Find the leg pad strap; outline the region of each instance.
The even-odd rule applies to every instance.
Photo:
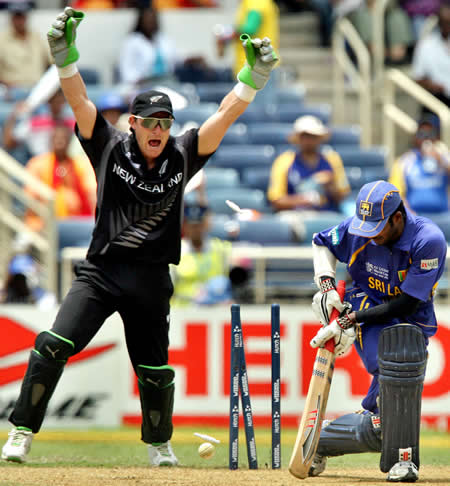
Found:
[[[174,379],[175,373],[172,367],[168,366],[155,367],[138,365],[137,369],[138,383],[143,418],[142,425],[142,440],[146,443],[159,443],[168,441],[171,438],[173,430],[172,418],[174,398]]]

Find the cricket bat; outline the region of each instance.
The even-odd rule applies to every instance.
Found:
[[[322,423],[325,412],[334,369],[334,363],[335,359],[334,352],[334,339],[330,339],[323,348],[319,348],[317,352],[304,409],[298,431],[296,440],[289,465],[289,472],[294,476],[302,480],[307,477],[318,446]],[[338,282],[337,291],[342,301],[345,293],[345,282],[342,280]],[[330,318],[330,322],[336,318],[339,314],[338,310],[334,309]]]
[[[32,113],[39,105],[47,102],[57,91],[60,86],[59,78],[56,66],[53,63],[43,75],[38,82],[34,85],[25,101],[25,106],[22,114]]]

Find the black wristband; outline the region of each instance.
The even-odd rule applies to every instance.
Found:
[[[327,276],[322,276],[324,277],[320,277],[320,292],[325,293],[332,290],[336,290],[335,278]]]

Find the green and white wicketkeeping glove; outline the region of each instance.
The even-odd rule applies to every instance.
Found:
[[[272,71],[278,63],[279,59],[271,43],[270,39],[266,37],[262,39],[257,38],[253,39],[247,34],[242,34],[240,38],[244,47],[246,56],[246,64],[240,71],[237,77],[239,81],[256,90],[262,89],[269,79]]]
[[[73,9],[72,7],[66,7],[64,11],[58,15],[47,35],[51,53],[58,68],[64,68],[76,62],[79,58],[79,53],[75,45],[76,33],[77,27],[84,17],[84,13]]]

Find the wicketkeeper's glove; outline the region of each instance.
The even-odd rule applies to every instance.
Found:
[[[64,11],[58,15],[47,35],[51,53],[58,68],[62,68],[74,63],[79,59],[79,53],[75,45],[76,33],[77,27],[84,17],[84,13],[73,9],[72,7],[66,7]]]
[[[239,81],[256,90],[262,89],[269,79],[271,72],[276,66],[279,60],[278,55],[276,54],[269,38],[266,37],[262,39],[257,38],[253,39],[247,34],[243,34],[239,37],[244,47],[246,56],[246,64],[240,71],[237,77]]]

